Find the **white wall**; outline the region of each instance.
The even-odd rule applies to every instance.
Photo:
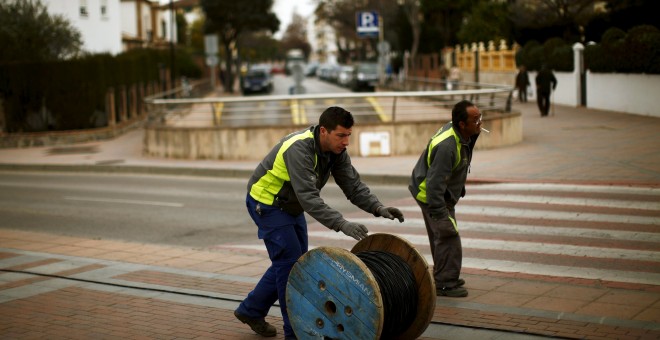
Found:
[[[120,0],[106,0],[106,14],[102,17],[101,10],[101,6],[102,0],[86,0],[87,10],[88,15],[84,16],[80,14],[80,0],[43,0],[42,2],[48,9],[49,14],[55,14],[62,15],[68,19],[74,27],[80,31],[83,44],[83,49],[88,52],[95,53],[103,53],[108,52],[112,54],[116,54],[122,51],[121,33]]]
[[[593,73],[588,71],[586,76],[587,80],[587,107],[597,109],[626,112],[642,115],[660,117],[660,112],[658,108],[660,104],[660,75],[634,74],[598,73]]]

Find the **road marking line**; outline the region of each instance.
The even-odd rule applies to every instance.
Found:
[[[84,197],[64,196],[63,198],[66,200],[82,201],[93,202],[114,203],[125,204],[131,204],[148,205],[170,207],[175,207],[179,208],[184,206],[184,204],[180,203],[163,202],[155,201],[130,200],[124,199],[118,199],[98,198]]]
[[[391,118],[387,115],[384,112],[382,108],[378,102],[374,97],[365,97],[365,98],[372,106],[377,113],[379,117],[382,122],[390,122]]]

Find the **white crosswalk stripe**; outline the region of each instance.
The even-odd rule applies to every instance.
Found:
[[[478,239],[462,237],[461,241],[464,248],[535,253],[540,254],[578,256],[597,258],[622,259],[630,259],[644,261],[656,261],[660,262],[660,252],[652,251],[629,250],[623,249],[605,249],[598,247],[563,245],[513,241],[491,240]],[[418,248],[427,247],[429,242],[427,235],[419,235],[392,233],[407,240]],[[345,239],[345,235],[331,231],[316,231],[309,233],[310,238],[321,238],[339,240]]]
[[[619,240],[660,242],[660,233],[640,232],[616,230],[592,229],[585,229],[565,227],[552,227],[532,225],[509,224],[480,222],[458,220],[459,230],[464,231],[470,231],[500,233],[514,234],[537,235],[590,238]],[[411,229],[421,228],[425,230],[425,225],[422,218],[413,218],[406,217],[404,225],[395,220],[364,218],[351,218],[350,221],[370,225],[387,226],[404,230]]]
[[[484,184],[472,187],[475,188],[490,190],[511,190],[527,192],[542,191],[567,192],[596,193],[623,194],[648,195],[654,196],[656,197],[660,195],[660,188],[649,188],[622,186],[581,185],[556,184],[550,183],[499,183],[495,184]]]
[[[487,270],[512,273],[524,273],[538,275],[556,276],[621,282],[657,285],[660,281],[660,274],[652,273],[615,270],[607,270],[591,268],[583,268],[542,264],[528,262],[496,260],[472,258],[463,258],[463,267],[467,268]],[[265,247],[262,243],[261,245],[237,245],[231,246],[231,248],[238,249],[265,251]],[[432,266],[433,260],[430,254],[424,254],[426,261]],[[310,246],[311,250],[319,246]]]
[[[533,219],[554,219],[570,221],[595,222],[608,222],[625,223],[646,224],[660,226],[660,217],[637,216],[608,214],[583,213],[575,212],[561,212],[549,210],[537,210],[510,208],[505,208],[489,206],[464,206],[457,205],[456,210],[457,214],[471,214],[484,216],[503,217],[509,217]],[[419,211],[419,207],[415,206],[401,207],[403,212]]]
[[[628,201],[609,199],[570,198],[551,196],[539,196],[503,194],[477,194],[464,197],[463,201],[501,201],[522,203],[555,204],[578,206],[606,207],[615,208],[638,209],[647,210],[660,211],[660,205],[656,202],[634,201]]]
[[[463,267],[480,270],[587,279],[654,285],[660,284],[660,197],[660,189],[610,186],[547,184],[507,183],[468,186],[468,194],[456,207],[463,248]],[[399,235],[413,244],[432,265],[428,238],[420,209],[410,197],[405,197],[409,203],[395,205],[405,213],[405,223],[362,215],[344,216],[349,220],[367,225],[371,233],[382,232]],[[329,245],[350,249],[355,242],[341,233],[337,233],[313,221],[309,227],[310,248]],[[228,246],[234,248],[264,250],[263,243]]]

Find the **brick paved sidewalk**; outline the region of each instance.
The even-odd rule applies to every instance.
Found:
[[[269,263],[265,255],[253,251],[235,252],[218,249],[195,249],[107,240],[97,240],[0,229],[0,337],[15,339],[50,338],[113,338],[260,339],[257,335],[234,318],[232,312],[245,295],[251,290]],[[425,339],[492,338],[530,339],[536,337],[517,334],[522,332],[547,336],[586,339],[660,339],[660,287],[648,285],[616,285],[586,280],[562,280],[548,277],[510,274],[486,275],[477,269],[464,273],[471,295],[465,299],[438,298],[432,324],[424,335]],[[281,333],[281,317],[277,308],[273,308],[267,320],[275,325]]]

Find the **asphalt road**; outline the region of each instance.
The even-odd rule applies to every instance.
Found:
[[[137,242],[198,247],[255,241],[256,227],[246,212],[244,204],[247,178],[206,178],[174,176],[117,174],[11,172],[0,172],[0,228],[7,228],[93,238],[126,240]],[[352,213],[360,211],[347,201],[337,186],[331,180],[322,192],[322,196],[329,205],[344,213]],[[385,202],[408,196],[406,188],[399,186],[371,186],[372,191]]]

